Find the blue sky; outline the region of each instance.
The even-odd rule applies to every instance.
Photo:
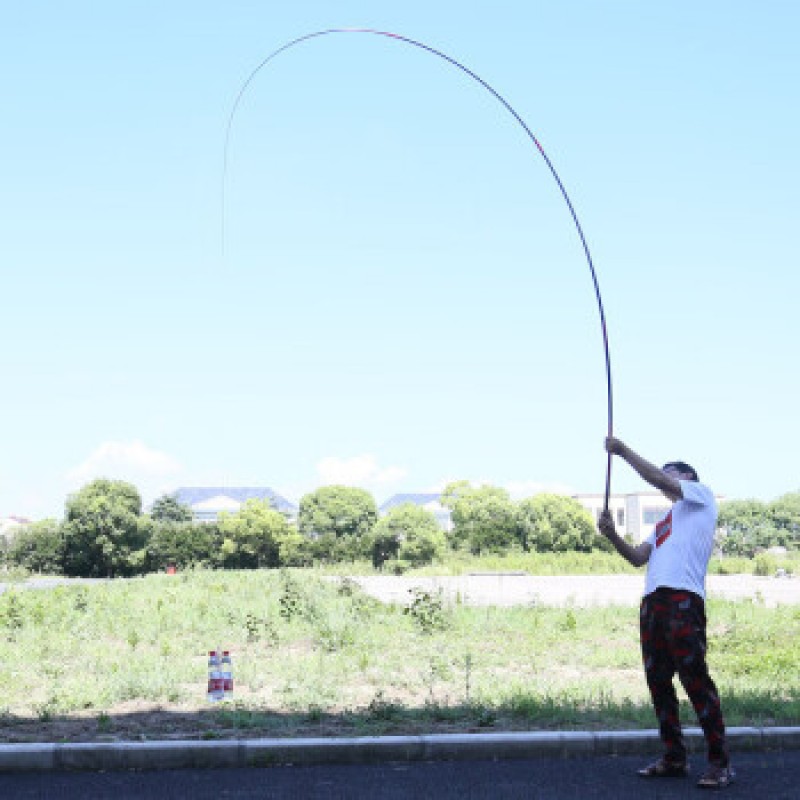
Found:
[[[225,254],[221,250],[221,172],[227,114],[245,78],[269,53],[300,35],[337,26],[395,31],[443,51],[482,76],[515,107],[543,144],[571,195],[593,254],[608,319],[617,434],[654,461],[684,458],[722,496],[771,498],[799,489],[798,248],[800,9],[792,2],[436,2],[51,2],[6,6],[0,21],[0,77],[4,102],[0,141],[0,368],[4,377],[0,423],[0,515],[60,516],[67,494],[98,475],[134,481],[147,500],[181,485],[269,485],[294,499],[326,482],[364,485],[379,501],[398,491],[426,491],[461,478],[507,486],[516,497],[545,488],[582,492],[603,491],[606,414],[602,338],[589,272],[565,205],[542,159],[509,114],[481,87],[437,57],[386,38],[353,33],[320,37],[281,54],[250,85],[233,124],[227,177]],[[615,464],[613,491],[643,488],[631,471]]]

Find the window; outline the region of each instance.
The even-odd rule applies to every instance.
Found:
[[[620,527],[624,526],[625,522],[625,514],[624,509],[617,509],[616,520],[616,524]]]
[[[645,507],[643,510],[643,514],[642,518],[645,525],[652,525],[659,521],[667,512],[670,508],[666,507]]]

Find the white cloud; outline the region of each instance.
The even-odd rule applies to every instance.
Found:
[[[171,456],[163,452],[150,448],[139,440],[127,441],[107,441],[102,443],[82,462],[67,472],[65,477],[70,487],[77,488],[92,480],[100,477],[118,480],[125,480],[134,484],[144,496],[174,488],[165,483],[166,479],[172,478],[182,471],[182,465]]]
[[[406,476],[407,470],[401,467],[395,466],[380,467],[372,454],[364,454],[350,458],[340,458],[331,456],[321,459],[316,466],[318,476],[321,484],[339,484],[355,486],[374,485],[383,485],[397,482]]]

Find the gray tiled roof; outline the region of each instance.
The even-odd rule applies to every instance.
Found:
[[[296,513],[297,506],[268,487],[180,487],[172,494],[178,502],[191,507],[215,497],[222,496],[230,498],[241,504],[252,499],[261,500],[267,500],[277,510],[283,513]]]

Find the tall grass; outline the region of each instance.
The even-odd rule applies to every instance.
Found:
[[[636,610],[628,607],[574,608],[480,608],[444,604],[439,595],[420,593],[405,607],[383,604],[364,595],[353,581],[324,579],[310,571],[197,572],[34,591],[10,590],[0,597],[0,661],[3,670],[4,698],[0,704],[5,739],[39,737],[52,724],[68,736],[131,735],[125,721],[134,713],[151,713],[137,735],[156,736],[178,731],[183,735],[240,735],[513,728],[654,726],[639,659]],[[767,608],[758,603],[709,602],[710,665],[723,695],[728,724],[800,724],[800,610],[792,607]],[[237,700],[210,708],[205,700],[207,651],[219,646],[233,651]],[[694,719],[687,706],[684,719]]]

